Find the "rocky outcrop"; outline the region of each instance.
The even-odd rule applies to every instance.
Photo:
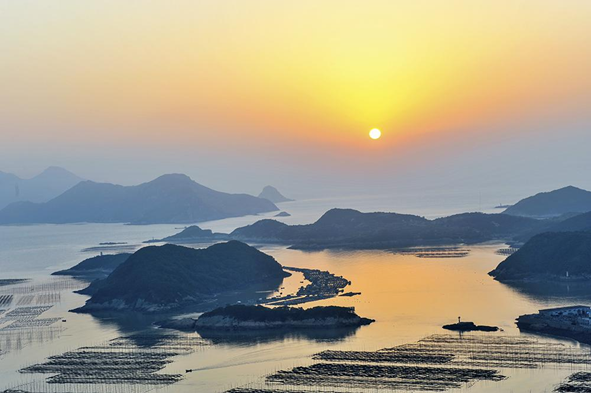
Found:
[[[258,196],[259,198],[263,198],[268,200],[274,203],[277,203],[293,201],[292,199],[287,198],[280,193],[275,187],[269,186],[265,186],[261,192]]]

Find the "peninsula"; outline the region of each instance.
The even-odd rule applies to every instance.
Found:
[[[591,344],[591,307],[583,305],[575,305],[539,310],[539,314],[529,314],[519,316],[516,323],[519,329],[523,331],[552,335],[570,338],[586,344]]]
[[[102,255],[89,258],[70,268],[52,273],[52,275],[63,275],[86,279],[101,279],[105,278],[115,270],[120,265],[128,259],[131,254],[126,253]]]

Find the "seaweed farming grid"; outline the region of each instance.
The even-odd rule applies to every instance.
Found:
[[[80,387],[81,391],[88,392],[97,391],[146,392],[158,386],[164,386],[176,383],[183,378],[181,374],[163,374],[157,373],[172,361],[172,357],[190,353],[201,347],[208,346],[209,342],[196,335],[160,333],[161,332],[138,334],[117,338],[96,346],[83,347],[48,358],[46,362],[29,366],[20,370],[21,374],[51,374],[43,383],[37,382],[25,383],[13,389],[25,392],[34,392],[36,388],[51,392],[72,391],[71,387]],[[105,387],[113,385],[112,390]]]
[[[591,373],[582,371],[591,367],[591,352],[569,345],[515,336],[453,335],[442,334],[429,336],[417,342],[374,351],[323,351],[313,356],[314,364],[307,366],[301,366],[267,375],[263,383],[234,388],[226,393],[298,393],[302,391],[343,392],[384,390],[391,391],[443,391],[470,386],[477,381],[499,382],[507,378],[502,372],[511,369],[533,369],[545,367],[564,369],[580,369],[574,374],[565,383],[557,388],[556,392],[591,392]]]
[[[0,352],[4,351],[6,353],[15,350],[19,350],[32,344],[43,343],[43,342],[52,341],[60,337],[64,329],[62,326],[51,326],[49,327],[31,329],[4,329],[0,330]]]
[[[52,341],[58,339],[66,328],[59,322],[63,319],[59,316],[40,317],[55,305],[61,302],[61,292],[83,287],[85,282],[75,279],[62,277],[58,278],[53,277],[39,281],[24,279],[0,279],[0,354],[5,354],[17,350],[21,350],[30,345]]]
[[[39,282],[30,282],[30,280],[20,280],[9,285],[4,286],[0,286],[0,296],[5,294],[10,295],[30,295],[36,293],[54,293],[66,291],[79,290],[88,286],[88,282],[68,277],[51,277],[53,278]]]

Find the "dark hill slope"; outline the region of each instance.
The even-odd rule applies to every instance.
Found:
[[[267,289],[276,288],[287,274],[275,259],[241,242],[232,241],[214,245],[206,249],[194,249],[175,245],[153,246],[142,248],[132,255],[107,278],[98,284],[98,289],[81,311],[88,311],[106,309],[134,309],[148,311],[164,310],[207,300],[217,294],[244,289],[254,286],[263,286]]]
[[[534,217],[543,218],[559,216],[566,213],[582,213],[591,211],[591,192],[571,186],[548,192],[540,193],[522,200],[505,210],[504,213],[510,215]]]
[[[591,212],[578,214],[567,214],[554,218],[542,220],[540,226],[528,232],[526,232],[520,235],[515,239],[517,243],[525,243],[534,236],[541,233],[550,232],[564,232],[587,231],[591,231]]]
[[[227,194],[210,189],[195,182],[185,175],[173,174],[162,176],[150,182],[130,187],[103,183],[97,183],[89,181],[82,182],[47,203],[37,204],[26,202],[12,204],[0,211],[0,224],[93,222],[102,223],[113,223],[117,222],[141,224],[164,223],[189,223],[268,212],[279,210],[271,201],[244,194]]]
[[[522,280],[537,280],[574,279],[591,278],[591,232],[550,232],[536,235],[517,251],[502,262],[489,274],[499,281]]]
[[[558,232],[581,231],[587,231],[591,230],[591,212],[587,212],[570,218],[561,222],[557,223],[550,228],[551,231]]]

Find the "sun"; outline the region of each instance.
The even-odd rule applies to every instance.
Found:
[[[369,134],[370,138],[376,140],[380,138],[381,136],[381,132],[379,129],[375,128],[369,132]]]

